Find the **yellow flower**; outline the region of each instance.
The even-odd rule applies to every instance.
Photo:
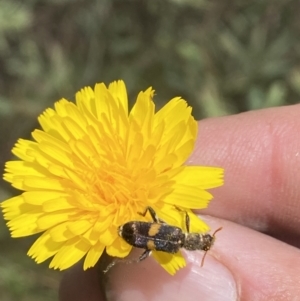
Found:
[[[4,177],[13,187],[25,191],[20,195],[4,201],[1,206],[12,237],[21,237],[43,232],[27,253],[39,263],[53,257],[49,266],[63,270],[73,265],[85,256],[84,269],[94,266],[105,249],[109,255],[123,258],[128,255],[132,247],[118,236],[118,227],[126,222],[136,220],[151,220],[150,216],[141,217],[138,213],[144,211],[146,206],[151,206],[162,220],[170,224],[184,228],[184,215],[175,208],[175,205],[189,212],[191,220],[191,231],[207,232],[209,227],[189,210],[205,208],[213,196],[205,190],[222,185],[223,170],[219,168],[183,165],[193,149],[197,135],[197,123],[191,115],[192,109],[179,97],[171,99],[162,109],[155,113],[155,106],[152,100],[154,91],[150,88],[140,93],[132,109],[129,113],[126,88],[123,81],[112,82],[107,88],[103,83],[97,84],[94,89],[87,87],[76,94],[76,104],[63,99],[57,102],[54,109],[47,109],[38,119],[42,129],[33,131],[32,136],[35,141],[19,139],[12,151],[21,160],[7,162]],[[171,274],[186,264],[180,252],[174,255],[155,251],[153,257]]]

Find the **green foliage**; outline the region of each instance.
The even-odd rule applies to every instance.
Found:
[[[35,127],[37,115],[59,98],[64,97],[73,100],[76,89],[102,81],[107,83],[116,79],[124,79],[133,98],[139,90],[152,86],[157,90],[156,100],[158,107],[174,96],[183,96],[193,106],[196,118],[225,115],[255,109],[297,103],[300,95],[300,83],[299,0],[252,1],[168,0],[141,1],[137,0],[54,0],[40,1],[36,0],[20,1],[2,0],[0,14],[0,75],[1,165],[11,157],[10,150],[18,137],[29,137],[30,130]],[[37,293],[45,300],[48,288],[43,291],[41,281],[36,284],[26,276],[29,269],[35,280],[48,273],[44,265],[42,269],[34,264],[28,265],[23,242],[11,239],[1,226],[0,243],[10,246],[0,250],[1,287],[1,300],[38,300]],[[50,277],[54,283],[52,297],[57,289],[57,279],[61,274],[53,272]],[[0,192],[2,200],[10,193],[6,185]]]

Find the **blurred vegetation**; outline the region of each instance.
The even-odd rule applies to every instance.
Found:
[[[196,118],[225,115],[261,108],[296,103],[300,95],[300,2],[296,0],[251,1],[241,0],[230,1],[194,0],[52,0],[28,0],[20,1],[0,0],[0,115],[1,127],[0,142],[1,150],[0,163],[2,168],[5,161],[11,158],[10,150],[18,137],[29,138],[32,130],[37,126],[36,117],[46,108],[62,97],[72,100],[76,91],[81,87],[103,81],[107,83],[116,79],[125,79],[132,100],[138,91],[153,86],[157,94],[155,100],[159,107],[173,96],[182,96],[193,106]],[[25,255],[33,239],[11,239],[2,219],[0,225],[0,299],[4,301],[19,300],[56,300],[60,273],[49,270],[46,265],[37,265]],[[0,188],[0,200],[16,194],[4,182]]]

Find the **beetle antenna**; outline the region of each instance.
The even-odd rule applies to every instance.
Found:
[[[201,267],[203,267],[205,258],[207,254],[208,251],[213,244],[215,240],[215,237],[216,233],[220,231],[221,229],[222,231],[222,227],[221,227],[216,230],[215,231],[212,236],[212,240],[209,248],[208,249],[208,250],[206,250],[201,261]]]

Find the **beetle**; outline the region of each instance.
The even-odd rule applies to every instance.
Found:
[[[223,228],[218,229],[212,234],[190,233],[190,219],[188,213],[185,211],[185,223],[187,232],[185,232],[179,227],[170,225],[159,219],[152,207],[148,206],[143,213],[137,212],[144,217],[149,212],[152,218],[153,222],[135,221],[131,221],[121,225],[118,229],[118,235],[126,241],[130,245],[134,247],[140,248],[145,250],[138,259],[132,260],[117,259],[110,263],[104,272],[106,272],[118,262],[124,262],[129,263],[136,262],[140,262],[144,260],[150,255],[153,250],[174,254],[178,252],[182,248],[190,251],[201,250],[205,251],[201,264],[203,266],[205,256],[208,250],[210,250],[215,240],[215,234]],[[176,207],[178,210],[183,211],[182,210]]]

